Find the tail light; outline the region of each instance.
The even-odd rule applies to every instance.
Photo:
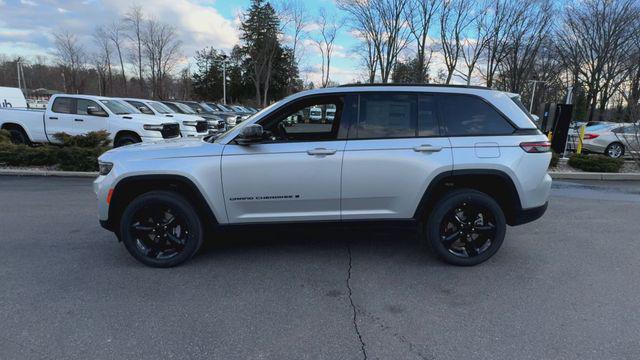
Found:
[[[520,146],[525,152],[530,153],[541,153],[550,152],[551,147],[551,143],[548,141],[539,141],[537,142],[524,142],[520,144]]]
[[[593,134],[587,133],[586,135],[585,133],[583,139],[585,140],[589,140],[594,139],[600,136],[597,134]]]

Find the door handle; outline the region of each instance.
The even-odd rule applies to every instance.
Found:
[[[81,119],[75,118],[77,119],[73,119],[77,122],[82,122],[85,120]]]
[[[438,152],[442,150],[442,147],[438,146],[434,146],[427,144],[422,144],[424,145],[420,145],[413,148],[414,151],[419,152]]]
[[[334,149],[318,148],[314,148],[316,149],[307,150],[307,154],[310,155],[332,155],[336,153],[338,151]]]
[[[55,117],[49,117],[50,120],[56,120],[59,118]]]

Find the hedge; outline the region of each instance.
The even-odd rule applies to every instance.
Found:
[[[106,132],[96,132],[85,135],[77,136],[72,136],[65,134],[56,134],[55,136],[62,141],[63,146],[47,145],[32,147],[25,145],[17,145],[11,143],[9,133],[0,129],[0,164],[12,166],[49,166],[66,171],[98,171],[98,165],[97,158],[110,148],[106,145],[109,144],[108,135]]]
[[[608,172],[612,173],[619,172],[624,163],[622,158],[615,159],[601,155],[594,155],[574,154],[569,159],[568,163],[571,167],[588,172]]]

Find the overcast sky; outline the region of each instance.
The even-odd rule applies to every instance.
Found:
[[[95,50],[91,36],[96,25],[107,24],[123,15],[134,2],[142,7],[144,13],[171,24],[175,26],[183,43],[182,47],[186,62],[191,60],[196,50],[209,46],[225,50],[231,49],[239,40],[239,14],[247,9],[249,4],[249,0],[156,0],[152,1],[110,0],[90,0],[70,1],[48,0],[0,0],[0,53],[7,56],[21,55],[29,58],[39,55],[51,57],[54,52],[52,32],[67,30],[78,35],[87,50]],[[359,62],[353,51],[356,41],[347,27],[343,27],[336,41],[335,55],[332,59],[331,79],[342,83],[351,82],[361,77]],[[319,82],[321,61],[317,47],[307,40],[301,66],[303,79]],[[340,16],[333,0],[304,1],[309,14],[309,30],[313,30],[313,23],[321,7],[336,17]]]

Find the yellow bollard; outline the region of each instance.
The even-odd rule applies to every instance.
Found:
[[[586,126],[586,124],[584,124],[580,126],[578,142],[576,149],[576,153],[578,154],[581,154],[583,142]]]

